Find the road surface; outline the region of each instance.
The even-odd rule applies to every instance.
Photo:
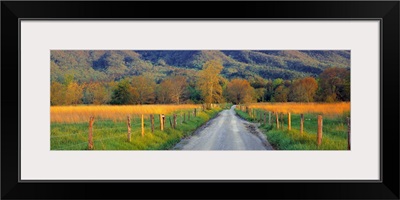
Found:
[[[189,138],[184,139],[174,147],[175,150],[273,150],[272,146],[268,142],[263,134],[257,128],[256,124],[248,122],[237,116],[234,110],[235,106],[232,106],[230,110],[225,110],[221,112],[214,118],[201,127]]]

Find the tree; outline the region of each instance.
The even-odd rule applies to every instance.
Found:
[[[282,84],[283,84],[284,80],[283,82],[283,79],[279,78],[275,79],[274,78],[272,85],[273,83],[273,88],[275,89]]]
[[[274,91],[273,83],[270,79],[266,84],[265,89],[266,87],[265,94],[265,101],[271,101],[273,99]]]
[[[152,103],[154,102],[155,96],[155,89],[156,85],[153,79],[150,78],[145,76],[136,76],[132,78],[132,83],[131,81],[132,87],[132,95],[135,102],[139,104]]]
[[[222,88],[219,82],[220,78],[220,72],[222,71],[223,67],[219,61],[215,60],[210,60],[212,61],[208,61],[203,65],[203,69],[198,72],[198,75],[197,86],[201,93],[201,95],[205,103],[207,104],[207,108],[210,108],[212,103],[217,103],[222,102]]]
[[[314,78],[310,77],[305,78],[294,81],[290,88],[290,92],[289,96],[291,101],[300,102],[313,102],[315,94],[318,88],[318,86],[317,82]]]
[[[288,95],[289,91],[288,90],[284,85],[282,85],[278,86],[275,90],[274,95],[272,101],[277,102],[287,102],[288,100]]]
[[[262,78],[263,77],[256,76],[251,83],[251,86],[255,88],[255,89],[264,88],[266,87],[267,82],[268,81]]]
[[[201,101],[201,92],[194,86],[189,85],[188,88],[188,92],[189,100],[193,103],[200,103]]]
[[[156,101],[159,103],[163,104],[170,103],[169,96],[168,97],[168,92],[165,88],[171,87],[171,83],[172,84],[170,80],[166,81],[164,81],[160,83],[160,84],[156,86],[155,92],[156,96]]]
[[[99,105],[108,103],[110,100],[110,96],[108,91],[104,85],[104,84],[97,82],[93,83],[90,83],[86,85],[84,95],[85,103]]]
[[[83,96],[83,87],[79,85],[79,84],[75,82],[70,82],[67,87],[66,92],[65,98],[66,104],[71,105],[71,104],[75,105],[80,104]]]
[[[134,103],[133,102],[131,91],[132,88],[128,79],[123,79],[116,85],[114,90],[113,91],[110,104],[115,104],[122,105]]]
[[[65,96],[66,90],[65,86],[61,84],[58,82],[55,81],[51,83],[51,92],[50,97],[51,105],[64,105],[65,103]]]
[[[333,67],[335,68],[330,68],[326,69],[320,74],[319,79],[319,89],[318,93],[320,100],[329,102],[336,101],[350,101],[350,71],[347,69]]]
[[[73,82],[74,80],[74,75],[72,74],[65,74],[63,80],[64,85],[67,86]]]
[[[250,103],[254,101],[255,92],[254,88],[250,86],[250,84],[247,80],[241,79],[234,79],[229,83],[228,84],[226,90],[227,92],[228,100],[234,103],[235,104]]]
[[[266,89],[262,88],[258,88],[256,89],[255,90],[255,96],[257,101],[260,102],[264,102],[265,100]]]
[[[174,76],[176,77],[169,78],[166,80],[164,81],[169,81],[171,85],[164,88],[162,88],[168,91],[168,93],[169,99],[174,103],[180,104],[182,98],[186,91],[187,85],[186,78],[182,76]]]

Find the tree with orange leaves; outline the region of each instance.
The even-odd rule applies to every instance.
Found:
[[[227,95],[228,100],[235,104],[249,103],[254,102],[255,92],[254,88],[250,86],[250,84],[247,80],[241,79],[234,79],[230,82],[229,82],[226,89]]]
[[[222,87],[220,84],[220,72],[222,71],[223,67],[220,61],[214,60],[210,60],[212,61],[207,61],[203,66],[202,70],[198,72],[197,77],[198,77],[197,82],[197,87],[201,93],[201,95],[204,101],[207,105],[207,108],[211,108],[211,104],[214,103],[219,103],[223,101],[222,94]]]
[[[302,79],[296,80],[294,81],[290,88],[289,98],[291,101],[298,102],[313,102],[315,94],[318,88],[318,84],[316,80],[311,77],[307,77]]]
[[[183,97],[187,89],[187,85],[186,78],[182,76],[174,76],[176,77],[171,77],[166,79],[161,82],[160,86],[156,92],[157,94],[157,99],[163,103],[173,103],[180,104]]]

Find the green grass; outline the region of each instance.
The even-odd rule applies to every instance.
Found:
[[[323,137],[321,145],[318,147],[316,142],[317,138],[316,137],[318,124],[317,123],[317,114],[304,114],[304,131],[302,136],[300,133],[300,115],[296,114],[291,115],[292,120],[291,121],[292,130],[287,130],[287,115],[284,115],[284,126],[280,129],[276,129],[275,116],[271,116],[272,126],[268,125],[268,112],[267,114],[267,124],[263,124],[259,127],[267,137],[268,141],[273,145],[275,149],[282,150],[347,150],[347,126],[346,117],[349,113],[337,116],[327,117],[323,117]],[[249,121],[256,122],[262,122],[264,121],[250,116],[250,115],[245,112],[235,109],[238,115]],[[263,112],[260,110],[256,110],[256,113]]]
[[[177,126],[175,130],[170,127],[169,118],[172,120],[172,114],[166,116],[164,132],[160,130],[159,116],[156,114],[154,133],[151,133],[150,120],[145,117],[145,134],[143,138],[141,135],[141,123],[139,118],[133,119],[131,121],[131,142],[127,142],[127,125],[126,121],[122,122],[114,122],[111,120],[95,120],[93,127],[93,132],[94,150],[165,150],[170,149],[176,145],[183,137],[191,135],[196,129],[209,120],[221,111],[220,107],[215,109],[203,111],[198,111],[197,117],[191,116],[190,120],[188,120],[188,115],[186,110],[186,122],[182,122],[182,118],[179,112],[177,112]],[[88,122],[83,123],[51,123],[51,150],[86,150],[88,147]]]

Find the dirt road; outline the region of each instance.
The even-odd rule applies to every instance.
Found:
[[[189,138],[183,140],[175,146],[174,150],[273,150],[273,149],[264,136],[258,129],[255,124],[246,121],[237,116],[234,110],[235,105],[229,110],[225,110],[219,113],[218,116],[211,120],[205,125],[201,127]]]

